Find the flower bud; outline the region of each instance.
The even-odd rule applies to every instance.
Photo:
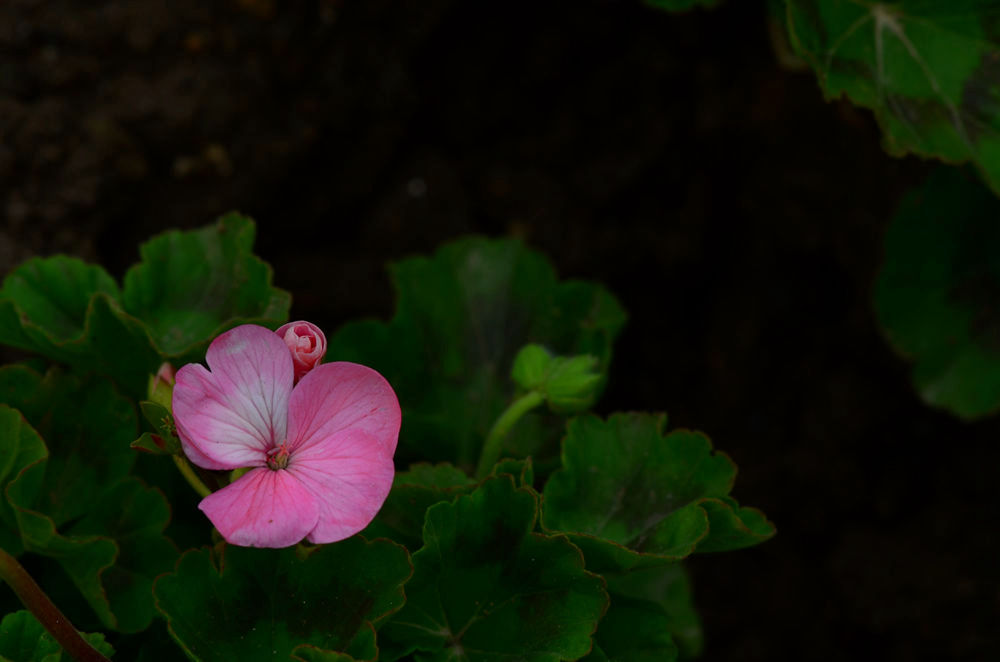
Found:
[[[156,375],[151,375],[148,382],[148,399],[164,407],[169,411],[171,407],[172,393],[175,382],[176,369],[168,362],[164,362],[159,368]]]
[[[601,382],[598,359],[590,355],[581,355],[566,358],[562,357],[553,360],[546,384],[546,393],[550,407],[555,411],[563,413],[574,413],[586,410],[596,400]]]
[[[326,338],[322,331],[314,324],[304,321],[298,321],[282,325],[276,332],[285,342],[292,354],[294,366],[294,379],[296,383],[322,360],[327,348]]]

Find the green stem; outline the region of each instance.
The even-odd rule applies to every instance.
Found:
[[[7,582],[24,605],[37,619],[70,656],[79,662],[111,662],[87,642],[43,591],[18,561],[4,550],[0,549],[0,579]]]
[[[203,498],[209,496],[212,492],[202,481],[195,472],[188,461],[183,456],[177,455],[172,455],[174,462],[182,475],[198,494]]]
[[[537,391],[530,391],[513,402],[498,418],[491,429],[484,444],[477,470],[477,478],[483,478],[488,475],[490,471],[499,459],[504,439],[511,427],[526,413],[544,402],[544,395]]]

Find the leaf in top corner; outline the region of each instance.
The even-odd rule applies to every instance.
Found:
[[[614,340],[626,318],[618,302],[602,286],[578,281],[560,281],[545,258],[514,240],[471,237],[445,245],[431,257],[409,258],[392,266],[391,273],[398,295],[396,316],[387,324],[369,321],[347,324],[331,337],[327,356],[334,360],[350,360],[373,366],[389,380],[399,397],[406,423],[396,456],[406,462],[415,460],[450,461],[464,468],[473,468],[489,428],[514,397],[514,385],[508,377],[516,354],[525,344],[538,343],[561,355],[592,354],[599,359],[601,372],[606,371]],[[529,415],[511,431],[510,439],[519,439],[518,429],[538,428],[539,420]]]
[[[218,334],[237,324],[250,323],[274,326],[286,321],[290,304],[288,293],[273,287],[271,267],[252,253],[255,231],[252,220],[234,213],[221,217],[215,225],[188,232],[170,231],[153,238],[140,247],[141,262],[129,269],[125,277],[122,298],[125,311],[143,321],[163,356],[196,360],[206,344]]]
[[[979,183],[958,170],[938,167],[921,188],[904,197],[885,238],[885,260],[876,284],[875,310],[886,335],[896,350],[913,363],[913,382],[926,403],[949,410],[962,419],[976,419],[1000,409],[1000,220],[1000,202]]]
[[[870,0],[787,0],[788,24],[793,43],[815,70],[828,99],[845,95],[856,104],[872,109],[881,126],[887,151],[895,155],[911,153],[952,163],[970,161],[976,164],[995,193],[1000,193],[1000,7],[992,0],[903,0],[879,3]]]
[[[553,473],[544,489],[543,525],[547,530],[569,532],[586,556],[589,570],[604,572],[673,561],[685,557],[703,545],[715,552],[755,544],[774,534],[769,523],[757,528],[757,511],[747,511],[755,524],[754,528],[742,524],[742,511],[734,512],[735,501],[727,498],[737,471],[727,456],[713,452],[710,440],[699,432],[678,429],[664,436],[665,417],[634,413],[616,414],[605,420],[590,415],[570,420],[563,446],[563,468]]]
[[[113,278],[100,267],[66,255],[46,258],[33,258],[20,265],[6,276],[0,289],[0,343],[41,354],[58,361],[71,361],[80,359],[86,351],[85,344],[88,310],[94,295],[103,294],[117,301],[120,297],[119,289]]]

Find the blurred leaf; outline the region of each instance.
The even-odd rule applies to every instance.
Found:
[[[851,0],[787,0],[788,24],[793,43],[815,70],[828,99],[845,95],[855,103],[873,110],[883,130],[885,148],[897,157],[908,152],[952,162],[974,161],[995,192],[1000,192],[1000,9],[994,0],[949,0],[945,3],[925,0],[900,0],[893,3]]]
[[[7,614],[0,623],[0,660],[7,662],[71,662],[68,655],[64,656],[61,647],[30,612],[23,610]],[[82,633],[83,638],[105,656],[110,658],[114,653],[114,649],[106,642],[103,633]]]
[[[200,359],[209,341],[232,326],[247,323],[275,326],[287,320],[290,298],[288,293],[273,287],[271,267],[252,253],[255,231],[253,221],[236,213],[231,213],[222,217],[212,226],[189,232],[170,231],[153,238],[140,247],[141,261],[125,274],[122,299],[125,310],[146,324],[163,357],[180,357],[182,362]]]
[[[490,660],[515,659],[536,662],[578,659],[591,649],[590,637],[608,603],[601,578],[584,570],[580,552],[564,538],[533,533],[537,510],[537,497],[528,488],[516,488],[510,476],[488,479],[474,492],[451,503],[439,503],[428,510],[424,530],[424,547],[414,555],[414,577],[407,586],[407,605],[380,630],[380,646],[387,661],[419,649],[421,660]]]
[[[875,311],[888,338],[897,351],[914,363],[913,377],[917,390],[928,404],[946,409],[964,419],[976,419],[1000,409],[1000,221],[1000,203],[983,187],[952,168],[938,168],[921,188],[904,197],[885,239],[885,261],[875,289]]]
[[[398,295],[397,313],[389,324],[370,321],[346,324],[329,340],[328,358],[354,361],[375,367],[393,384],[404,411],[405,424],[396,458],[408,463],[413,460],[452,461],[464,468],[474,468],[482,442],[497,416],[508,406],[515,389],[508,377],[517,350],[533,341],[564,355],[589,354],[599,357],[602,373],[610,361],[612,342],[626,319],[618,302],[602,286],[581,282],[560,282],[544,257],[513,240],[491,240],[474,237],[457,241],[440,248],[432,258],[418,257],[405,260],[390,268]],[[528,416],[517,425],[511,435],[518,438],[517,429],[539,424],[539,418]]]
[[[604,575],[614,604],[623,598],[656,603],[666,616],[665,629],[672,637],[680,652],[681,659],[693,659],[701,655],[704,643],[700,619],[693,605],[691,586],[681,563],[671,563]]]
[[[322,657],[321,653],[346,651],[360,632],[399,608],[405,600],[402,587],[413,570],[404,548],[387,541],[367,541],[358,536],[333,544],[309,548],[300,553],[295,547],[278,550],[223,546],[216,565],[207,550],[186,552],[174,572],[160,577],[154,587],[158,608],[168,620],[172,635],[188,655],[196,660],[229,662],[233,660],[286,659],[293,651],[311,660],[339,658]],[[309,645],[319,650],[311,651],[298,646]]]
[[[586,662],[598,662],[604,660],[611,662],[672,662],[677,659],[678,650],[669,632],[670,625],[668,615],[662,607],[654,602],[613,595],[608,611],[602,619],[594,639],[599,650],[582,659]]]
[[[720,551],[759,543],[773,535],[773,527],[755,511],[735,511],[736,502],[727,498],[737,470],[727,456],[712,452],[711,442],[701,433],[677,429],[664,437],[665,416],[632,413],[614,415],[605,421],[591,415],[571,419],[563,447],[563,468],[553,473],[544,489],[543,525],[547,530],[571,532],[587,558],[587,567],[595,573],[681,559],[704,545],[704,551]]]

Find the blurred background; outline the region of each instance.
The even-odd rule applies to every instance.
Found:
[[[923,406],[909,385],[909,368],[892,354],[875,324],[870,296],[882,253],[882,238],[900,196],[929,170],[927,163],[884,155],[872,116],[843,102],[825,103],[813,73],[781,68],[765,2],[732,0],[716,10],[667,15],[634,1],[509,2],[310,0],[104,0],[5,0],[0,12],[0,273],[31,256],[62,252],[101,262],[119,278],[138,257],[137,244],[165,228],[195,228],[234,208],[258,219],[257,252],[275,267],[275,283],[293,293],[293,314],[332,330],[349,318],[391,316],[394,295],[383,265],[467,233],[517,236],[549,256],[562,276],[604,281],[632,316],[619,342],[601,414],[619,409],[666,410],[675,426],[701,428],[741,467],[734,497],[761,508],[778,525],[778,537],[756,549],[697,557],[690,563],[707,639],[704,660],[999,659],[1000,572],[994,531],[1000,504],[993,480],[1000,462],[1000,424],[994,419],[968,426]]]

